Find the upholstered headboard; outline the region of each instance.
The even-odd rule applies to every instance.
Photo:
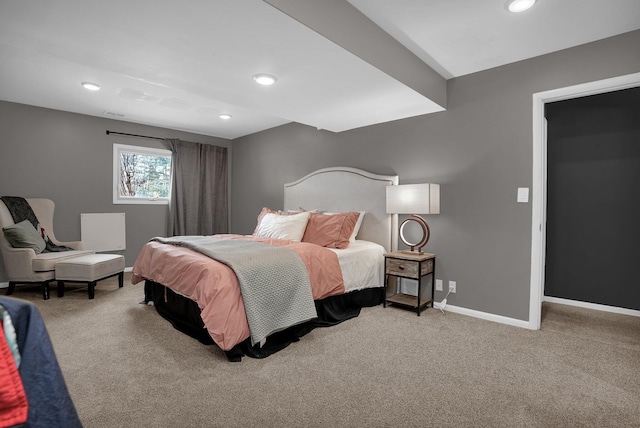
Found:
[[[354,168],[344,167],[334,167],[321,169],[313,172],[292,183],[284,184],[284,210],[294,210],[300,208],[311,210],[316,209],[329,212],[363,211],[366,213],[357,238],[378,243],[388,251],[397,250],[397,215],[386,214],[386,187],[390,185],[398,185],[398,176],[380,175]]]

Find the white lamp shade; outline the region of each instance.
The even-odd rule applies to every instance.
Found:
[[[386,212],[392,214],[440,214],[440,188],[439,184],[427,183],[423,184],[416,184],[389,186],[386,189]]]

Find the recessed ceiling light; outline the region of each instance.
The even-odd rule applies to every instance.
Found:
[[[93,91],[97,91],[100,90],[101,86],[95,83],[89,82],[82,82],[81,84],[85,89]]]
[[[535,4],[536,0],[510,0],[508,3],[508,10],[515,13],[522,12],[529,9],[530,8]]]
[[[266,74],[257,74],[253,76],[253,78],[255,82],[261,85],[268,86],[273,84],[277,81],[277,77],[272,75]]]
[[[220,119],[227,120],[231,119],[232,116],[229,114],[220,114],[219,117]]]

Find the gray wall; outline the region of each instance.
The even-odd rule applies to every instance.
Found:
[[[228,140],[102,118],[76,114],[0,101],[0,195],[51,198],[56,204],[54,223],[56,238],[65,241],[80,240],[80,214],[91,212],[126,212],[126,266],[132,266],[142,246],[152,237],[166,234],[167,205],[113,205],[112,200],[112,152],[114,143],[162,148],[161,141],[106,134],[106,130],[160,137],[175,138],[227,147],[232,145]],[[4,267],[0,261],[0,281],[6,281]]]
[[[290,124],[235,140],[233,145],[232,202],[232,232],[252,233],[261,206],[280,208],[283,204],[283,185],[319,168],[339,165],[357,167],[383,174],[397,172],[401,184],[431,181],[441,184],[441,215],[428,217],[433,234],[426,250],[438,254],[436,278],[457,281],[458,294],[449,296],[449,304],[528,321],[531,253],[531,205],[516,203],[516,188],[532,186],[532,94],[544,91],[640,71],[640,56],[636,54],[640,41],[640,30],[612,38],[501,67],[449,80],[447,111],[334,134],[297,124]],[[437,292],[436,299],[440,300],[445,295]]]
[[[640,183],[640,87],[603,94],[547,104],[548,136],[548,178],[545,295],[550,296],[640,310],[640,289],[637,278],[637,250],[640,239],[640,194],[638,190]]]

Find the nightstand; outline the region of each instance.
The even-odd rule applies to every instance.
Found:
[[[409,252],[396,251],[384,254],[385,260],[385,299],[383,303],[383,308],[388,303],[416,310],[417,315],[420,316],[420,312],[430,304],[433,308],[434,290],[434,282],[435,263],[436,255],[431,253],[413,254]],[[396,293],[388,297],[387,292],[389,284],[389,277],[393,276],[397,278],[406,278],[413,279],[418,281],[418,291],[416,296],[396,292]],[[427,275],[431,275],[431,298],[425,299],[421,298],[422,286],[422,278]]]

